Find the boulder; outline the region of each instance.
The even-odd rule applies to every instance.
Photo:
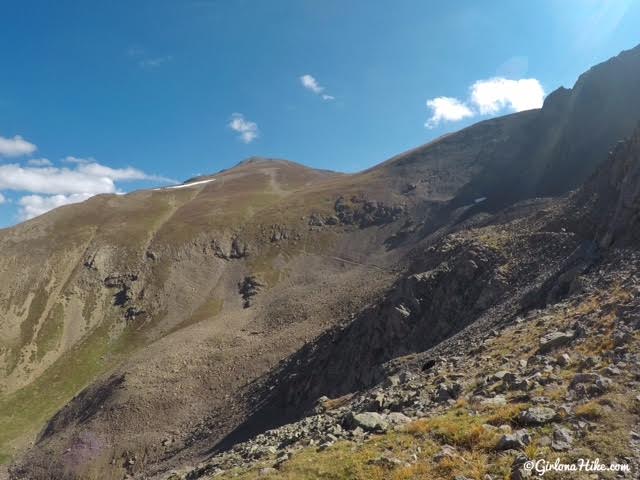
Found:
[[[553,433],[553,441],[551,445],[552,448],[557,451],[565,451],[570,449],[572,445],[573,441],[573,437],[570,430],[564,427],[556,426]]]
[[[451,383],[443,383],[438,386],[435,395],[434,400],[437,402],[444,402],[450,400],[454,400],[458,398],[462,390],[462,386],[456,382]]]
[[[400,425],[405,424],[411,422],[411,418],[410,418],[402,413],[398,412],[391,412],[386,416],[386,420],[390,423],[394,425]]]
[[[534,406],[525,411],[521,412],[518,418],[519,423],[526,425],[533,425],[531,426],[542,425],[553,421],[557,418],[557,414],[555,410],[551,408],[542,406]]]
[[[459,456],[455,448],[449,445],[444,445],[441,449],[439,453],[436,454],[433,458],[434,462],[439,463],[446,459],[458,458]]]
[[[527,430],[522,429],[515,432],[511,434],[506,434],[501,437],[497,444],[496,449],[500,451],[513,449],[514,450],[520,450],[531,443],[531,438]]]
[[[529,461],[528,457],[520,453],[514,460],[512,464],[510,480],[523,480],[531,477],[531,471],[525,468],[525,464]]]
[[[541,338],[538,351],[540,354],[544,354],[558,347],[565,345],[569,343],[574,339],[575,335],[575,331],[557,331],[549,333]]]
[[[368,432],[383,433],[388,429],[389,425],[388,423],[382,415],[376,412],[364,412],[356,414],[351,413],[348,417],[347,422],[350,427],[354,429],[359,427],[363,430]]]
[[[590,372],[583,372],[575,374],[568,388],[573,391],[578,397],[593,396],[601,395],[611,387],[612,382],[611,380],[596,373]]]

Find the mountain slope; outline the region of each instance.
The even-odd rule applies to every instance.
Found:
[[[258,404],[260,409],[232,437],[230,443],[200,465],[174,473],[171,478],[406,478],[528,478],[524,465],[529,460],[560,458],[561,463],[577,463],[579,458],[600,459],[604,466],[615,462],[628,470],[602,473],[602,478],[632,478],[640,463],[640,442],[631,432],[640,425],[640,404],[631,397],[639,383],[640,239],[635,235],[640,205],[640,128],[629,140],[620,143],[595,175],[571,197],[547,201],[537,209],[510,208],[472,228],[455,231],[414,257],[409,272],[344,328],[337,328],[302,349],[268,382],[275,387]],[[276,418],[293,407],[299,408],[284,426]],[[563,478],[564,473],[549,472],[549,478]],[[619,228],[623,219],[628,222],[629,230]]]
[[[364,172],[351,175],[315,170],[287,161],[255,158],[215,175],[196,178],[181,186],[117,196],[102,195],[0,232],[0,283],[0,345],[0,451],[6,461],[36,440],[15,466],[16,478],[121,478],[126,475],[148,476],[203,459],[210,453],[269,427],[300,417],[319,395],[339,395],[367,388],[382,378],[385,361],[431,348],[498,309],[530,308],[559,297],[566,287],[556,287],[558,277],[590,263],[592,253],[578,240],[594,238],[581,216],[565,214],[565,200],[530,199],[536,196],[567,192],[594,171],[610,146],[627,135],[638,121],[638,91],[624,87],[640,80],[638,47],[585,73],[571,90],[560,90],[549,96],[543,108],[482,122],[401,155]],[[605,210],[600,205],[577,201],[573,206],[595,225],[603,225],[594,215]],[[623,204],[615,215],[619,224],[629,218]]]

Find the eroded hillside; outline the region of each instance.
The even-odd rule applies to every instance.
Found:
[[[449,368],[420,380],[427,398],[438,385],[461,379],[453,397],[477,405],[470,387],[483,369],[496,369],[498,360],[475,358],[472,350],[521,317],[551,328],[557,320],[540,320],[538,315],[563,303],[578,308],[580,294],[597,295],[601,257],[618,266],[620,247],[635,248],[637,137],[616,148],[609,161],[575,196],[539,199],[542,195],[566,193],[584,180],[606,159],[606,152],[637,125],[640,94],[628,85],[640,83],[640,46],[586,72],[572,90],[562,89],[550,95],[543,108],[485,121],[398,156],[365,172],[349,175],[310,169],[286,160],[250,159],[227,171],[195,179],[178,187],[95,197],[81,204],[64,207],[0,233],[0,454],[6,463],[14,456],[14,478],[114,478],[163,476],[178,466],[193,466],[217,453],[191,476],[237,467],[254,473],[256,459],[242,456],[228,464],[222,451],[263,431],[301,419],[326,395],[335,406],[353,405],[325,425],[355,425],[341,415],[372,411],[358,402],[390,375],[389,366],[414,360],[423,368],[441,349],[449,365],[464,365],[464,378]],[[423,413],[402,410],[417,430],[399,434],[398,441],[409,441],[416,432],[432,443],[432,427],[415,421],[448,411],[454,403],[424,405]],[[544,363],[545,372],[559,375],[550,359],[536,359],[536,365],[511,372],[520,380]],[[506,403],[528,408],[539,402],[530,399],[505,397]],[[268,454],[291,453],[285,446],[268,445]],[[520,342],[539,331],[522,327]],[[533,352],[505,352],[514,361]],[[627,388],[634,379],[621,376],[620,389]],[[374,413],[388,415],[391,411],[381,403]],[[614,293],[613,280],[600,288]],[[296,462],[276,461],[285,468],[279,475]],[[535,391],[548,385],[536,378]],[[493,453],[469,450],[475,457]]]

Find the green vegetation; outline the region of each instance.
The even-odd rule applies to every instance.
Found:
[[[57,348],[62,337],[64,326],[64,308],[61,303],[57,303],[50,311],[38,332],[36,339],[37,351],[37,360],[41,360],[46,353]]]
[[[0,463],[8,463],[15,452],[13,448],[34,434],[62,407],[75,395],[99,375],[116,364],[123,355],[129,353],[142,344],[141,340],[127,330],[115,341],[110,338],[112,322],[105,322],[86,336],[84,340],[65,353],[41,375],[29,385],[9,395],[0,395]],[[56,308],[57,312],[52,317],[52,328],[57,332],[57,323],[62,311]],[[50,341],[43,341],[45,346]]]

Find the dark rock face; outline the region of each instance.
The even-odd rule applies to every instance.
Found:
[[[249,256],[250,250],[249,244],[238,236],[236,236],[231,240],[231,244],[226,249],[222,242],[216,239],[211,240],[209,244],[204,247],[204,252],[208,253],[209,250],[216,257],[225,260],[245,258]]]
[[[547,97],[541,109],[527,111],[479,123],[424,147],[416,149],[389,162],[385,168],[404,175],[395,188],[400,192],[407,192],[406,178],[416,178],[415,187],[409,190],[410,195],[426,195],[432,198],[452,199],[455,206],[469,205],[484,197],[482,207],[489,210],[497,210],[522,199],[563,194],[581,185],[603,161],[613,144],[632,134],[638,123],[640,104],[640,45],[586,71],[571,89],[560,88]]]
[[[264,285],[259,281],[257,277],[253,276],[246,276],[243,281],[239,283],[238,288],[241,295],[243,299],[243,305],[245,309],[251,306],[253,297],[254,297],[258,294],[260,290]]]
[[[125,308],[134,300],[135,292],[134,284],[138,279],[138,274],[127,273],[125,274],[114,274],[109,276],[104,279],[104,286],[110,289],[116,289],[118,290],[114,295],[114,305]]]
[[[621,244],[636,242],[640,239],[640,129],[627,141],[618,143],[610,156],[608,181],[617,197],[610,221],[600,238],[601,245],[608,246],[614,242]]]
[[[397,205],[387,205],[382,202],[364,199],[359,197],[351,197],[348,201],[343,197],[339,197],[336,201],[334,207],[337,217],[341,223],[349,225],[357,225],[361,228],[365,228],[370,226],[387,224],[399,219],[401,215],[405,212],[405,207]]]

